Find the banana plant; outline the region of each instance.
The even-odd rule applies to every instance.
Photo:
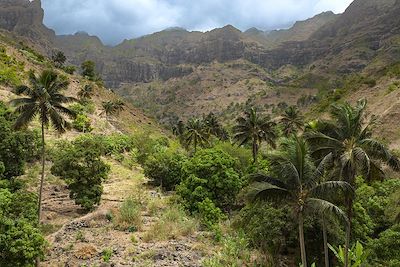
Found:
[[[349,262],[349,267],[362,267],[363,262],[365,262],[368,256],[368,253],[364,250],[363,245],[359,242],[357,241],[351,248],[348,252],[350,263]],[[336,250],[332,245],[328,244],[329,247],[339,261],[344,267],[345,259],[345,249],[340,245]]]

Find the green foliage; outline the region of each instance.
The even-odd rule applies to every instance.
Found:
[[[81,65],[82,72],[82,76],[86,77],[90,80],[93,81],[97,79],[97,75],[95,69],[95,64],[93,61],[87,60],[89,61],[84,61]]]
[[[200,217],[202,224],[208,228],[209,229],[211,229],[221,221],[225,219],[226,219],[226,217],[220,208],[216,207],[216,205],[208,198],[207,198],[197,204],[198,214]]]
[[[186,173],[186,176],[179,186],[177,186],[177,193],[182,198],[183,204],[191,213],[198,211],[198,203],[202,202],[207,198],[213,202],[215,206],[224,210],[228,210],[232,208],[235,202],[236,196],[240,189],[242,188],[243,182],[239,174],[235,171],[236,161],[230,156],[221,150],[215,149],[205,149],[199,151],[189,160],[184,164],[184,169]]]
[[[283,208],[277,208],[270,204],[266,203],[256,203],[254,204],[249,204],[244,207],[235,218],[233,226],[237,229],[241,229],[249,238],[250,244],[260,249],[265,252],[268,252],[272,255],[278,255],[283,249],[288,247],[287,240],[290,232],[296,232],[296,225],[291,222],[290,213],[289,211]]]
[[[91,132],[93,129],[92,125],[91,127],[91,121],[89,117],[88,119],[88,116],[84,114],[78,114],[72,123],[73,127],[80,132],[84,132],[83,133],[87,132]]]
[[[360,223],[367,224],[370,220],[369,227],[372,230],[363,229],[359,232],[366,234],[379,233],[382,229],[386,229],[390,227],[393,221],[394,214],[390,214],[387,210],[391,201],[391,197],[392,193],[400,189],[400,179],[391,179],[381,182],[376,182],[371,185],[366,184],[359,180],[358,181],[360,184],[356,192],[356,200],[355,209],[356,215],[359,208],[365,209],[366,214],[358,220]]]
[[[374,258],[380,263],[385,263],[388,264],[383,266],[399,266],[393,264],[400,261],[400,256],[399,252],[400,244],[400,224],[397,224],[379,234],[378,238],[370,242],[369,247],[371,248]]]
[[[233,158],[236,159],[236,163],[235,170],[239,172],[241,173],[239,174],[245,174],[250,166],[251,166],[252,159],[252,155],[250,150],[243,147],[236,146],[228,142],[218,142],[213,148],[221,150],[229,155]]]
[[[68,74],[73,75],[76,71],[76,67],[74,66],[63,66],[62,69]]]
[[[62,51],[54,51],[51,58],[53,62],[57,68],[62,68],[66,60],[66,57]]]
[[[359,267],[363,266],[362,264],[367,260],[368,254],[364,249],[363,245],[359,242],[357,240],[356,244],[353,245],[349,251],[349,267]],[[344,265],[345,259],[345,252],[344,254],[345,249],[341,246],[339,246],[337,250],[329,244],[328,245],[329,247],[341,264]]]
[[[23,191],[12,193],[7,189],[0,189],[0,265],[6,267],[18,267],[33,266],[36,258],[44,258],[45,241],[39,230],[36,227],[37,217],[36,195]]]
[[[249,247],[249,241],[244,234],[239,232],[237,235],[231,235],[224,237],[222,241],[222,249],[214,254],[211,258],[208,258],[203,261],[202,266],[209,267],[224,267],[229,266],[233,267],[250,266],[269,266],[266,261],[263,261],[262,257],[254,258],[252,252]]]
[[[14,58],[8,55],[7,56],[6,50],[4,47],[0,47],[0,84],[4,84],[14,86],[21,84],[21,73],[23,73],[24,68],[24,64],[19,62]]]
[[[28,130],[20,131],[15,131],[11,128],[15,121],[15,117],[12,115],[10,110],[0,101],[0,162],[4,164],[3,176],[8,179],[24,174],[24,166],[26,161],[31,161],[38,158],[39,152],[39,148],[41,141],[37,132]]]
[[[73,144],[66,144],[63,150],[59,151],[53,159],[53,165],[51,169],[52,174],[59,176],[66,180],[70,193],[70,197],[75,200],[75,203],[80,205],[87,210],[92,210],[94,206],[100,203],[101,197],[103,190],[102,182],[107,179],[110,168],[107,164],[103,162],[101,158],[102,152],[101,148],[99,148],[97,140],[88,138],[76,140]]]
[[[93,102],[88,101],[84,101],[86,102],[75,103],[69,106],[69,108],[77,114],[93,114],[95,110],[95,106]]]
[[[113,250],[109,248],[107,248],[103,250],[102,253],[102,257],[104,262],[108,263],[110,260],[113,254]]]
[[[145,176],[153,180],[152,182],[157,186],[162,186],[166,191],[174,190],[176,185],[180,183],[184,175],[183,166],[187,158],[184,154],[178,151],[173,151],[172,149],[168,149],[168,150],[161,152],[156,153],[150,156],[146,161],[143,167]]]
[[[136,199],[132,198],[129,198],[124,201],[120,207],[116,216],[115,217],[115,223],[117,227],[124,229],[134,229],[132,228],[138,229],[141,227],[142,223],[141,210],[141,206],[140,202]]]

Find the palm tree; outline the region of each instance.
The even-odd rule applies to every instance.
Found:
[[[250,142],[252,143],[252,148],[253,160],[254,164],[257,160],[257,155],[262,142],[265,141],[272,147],[275,148],[275,140],[277,139],[276,124],[267,117],[261,117],[254,108],[249,109],[251,110],[246,111],[244,117],[240,117],[236,119],[237,124],[233,129],[235,133],[234,138],[235,142],[240,146]]]
[[[207,116],[204,117],[204,121],[205,125],[210,133],[221,140],[227,140],[228,138],[228,134],[221,124],[220,123],[214,113],[210,112]]]
[[[384,177],[384,172],[382,168],[382,163],[385,163],[396,170],[400,170],[400,164],[398,159],[380,142],[372,138],[370,127],[372,120],[366,124],[366,100],[360,100],[354,107],[347,103],[338,105],[332,105],[332,109],[331,114],[332,120],[328,121],[319,121],[315,127],[306,133],[306,137],[312,147],[312,154],[315,159],[320,159],[329,154],[334,156],[336,169],[342,179],[353,186],[355,185],[355,176],[362,175],[369,181],[373,179]],[[348,267],[348,251],[350,244],[350,240],[353,211],[353,199],[348,197],[345,199],[349,226],[346,233],[345,266]]]
[[[178,137],[181,144],[185,143],[184,142],[184,140],[186,129],[186,127],[183,121],[179,120],[176,124],[177,125],[173,125],[172,128],[173,134]]]
[[[92,84],[86,84],[78,93],[78,97],[82,100],[91,99],[92,96],[94,92],[94,88]]]
[[[185,141],[186,146],[188,147],[192,144],[193,144],[194,152],[198,151],[197,150],[198,145],[202,146],[203,147],[207,146],[209,143],[208,138],[209,140],[209,133],[202,120],[195,118],[191,118],[193,119],[189,119],[186,126]]]
[[[57,73],[52,70],[45,70],[38,77],[32,72],[29,73],[29,80],[32,87],[24,86],[19,86],[15,88],[14,93],[20,96],[22,95],[26,97],[17,98],[11,101],[11,104],[15,106],[18,117],[14,126],[17,130],[27,126],[32,120],[38,116],[41,123],[42,149],[42,168],[40,185],[39,189],[38,210],[38,219],[40,224],[41,219],[42,201],[42,195],[44,179],[45,157],[45,130],[50,124],[60,133],[64,133],[69,126],[63,115],[73,118],[75,117],[75,113],[63,105],[77,100],[74,98],[65,96],[61,92],[68,87],[70,81],[60,78]]]
[[[118,100],[114,101],[106,101],[102,102],[102,106],[103,110],[99,115],[106,114],[107,120],[108,118],[108,116],[114,115],[118,115],[124,108],[125,105],[123,101],[121,100]]]
[[[270,177],[260,173],[251,175],[251,179],[255,182],[251,185],[248,196],[251,201],[262,200],[272,201],[289,205],[293,210],[298,222],[299,232],[299,239],[302,263],[303,266],[307,266],[303,224],[305,213],[312,211],[322,214],[331,212],[345,219],[345,213],[338,207],[324,198],[328,195],[340,190],[348,193],[354,191],[349,183],[342,181],[323,181],[326,170],[333,155],[326,156],[320,163],[316,169],[311,158],[308,146],[303,138],[294,136],[284,141],[281,145],[281,150],[270,156],[271,164],[271,169],[277,178]]]
[[[283,131],[285,136],[287,137],[297,132],[298,131],[302,130],[302,129],[304,125],[303,117],[300,112],[296,106],[291,106],[287,108],[281,116],[281,120],[280,121],[283,127]]]

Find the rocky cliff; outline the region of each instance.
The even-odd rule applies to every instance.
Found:
[[[48,47],[49,43],[53,41],[55,35],[54,31],[47,28],[43,23],[44,12],[41,6],[41,0],[35,0],[31,1],[27,0],[2,0],[0,3],[0,28],[24,37],[36,42],[38,42],[42,45]]]

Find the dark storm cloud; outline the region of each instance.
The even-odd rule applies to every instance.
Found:
[[[116,44],[122,40],[136,37],[165,29],[165,28],[178,26],[191,30],[208,30],[230,24],[242,30],[252,27],[256,27],[264,30],[284,27],[296,21],[308,18],[323,11],[331,10],[337,13],[343,12],[352,0],[196,0],[70,0],[42,0],[42,4],[45,11],[45,24],[53,29],[59,34],[70,34],[82,30],[100,37],[106,44]]]

